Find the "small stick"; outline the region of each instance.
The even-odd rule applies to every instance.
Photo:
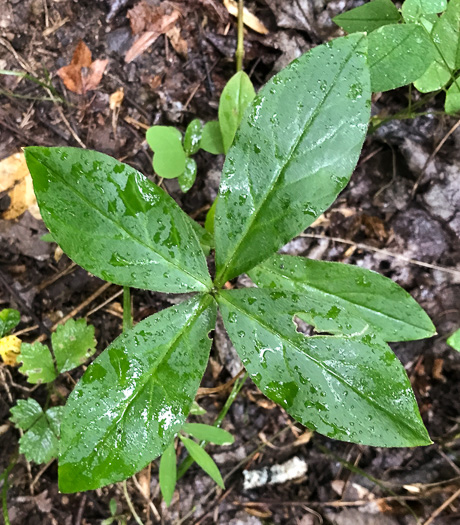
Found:
[[[460,496],[460,489],[459,489],[449,498],[439,507],[432,513],[428,520],[423,523],[423,525],[430,525],[438,515],[454,501]]]
[[[238,24],[237,29],[238,27],[237,42],[237,47],[235,55],[236,61],[236,72],[242,71],[243,67],[244,49],[244,24],[243,20],[244,8],[244,4],[243,0],[238,0]]]
[[[161,517],[157,509],[153,503],[148,496],[144,493],[140,484],[135,475],[133,475],[132,478],[134,484],[141,495],[146,501],[148,503],[149,507],[152,511],[157,521],[161,521]]]

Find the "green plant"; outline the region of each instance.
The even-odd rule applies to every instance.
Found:
[[[147,130],[146,139],[154,153],[153,164],[154,171],[162,178],[178,178],[178,182],[183,192],[187,192],[195,182],[197,171],[197,166],[195,161],[191,156],[197,153],[200,148],[207,152],[217,155],[227,153],[234,139],[235,133],[241,122],[244,112],[255,97],[255,92],[251,81],[246,73],[239,71],[229,80],[222,93],[218,110],[219,120],[208,122],[203,126],[197,118],[188,125],[183,139],[180,131],[174,127],[164,126],[153,126]]]
[[[453,348],[458,351],[460,351],[460,329],[459,329],[451,335],[447,340],[447,344],[451,346]]]
[[[460,112],[460,25],[460,0],[415,0],[404,0],[400,13],[391,0],[372,0],[372,1],[335,17],[334,22],[350,34],[359,31],[369,32],[369,61],[372,90],[376,92],[389,90],[413,83],[417,90],[423,93],[436,92],[441,89],[446,92],[445,112],[449,114]]]
[[[64,493],[92,489],[129,477],[167,449],[184,426],[208,360],[217,309],[221,310],[227,331],[253,381],[270,398],[311,429],[337,439],[376,446],[417,446],[431,443],[422,422],[407,375],[386,342],[416,339],[434,335],[434,328],[428,316],[406,292],[390,280],[363,268],[273,254],[326,210],[348,182],[360,154],[369,119],[371,88],[367,56],[367,36],[357,33],[317,47],[294,62],[268,82],[247,109],[225,161],[214,219],[214,239],[179,208],[170,196],[134,169],[98,152],[67,148],[26,147],[26,156],[43,219],[62,249],[76,262],[99,277],[121,285],[173,293],[196,293],[184,302],[148,317],[116,339],[89,367],[67,401],[62,420],[59,459],[59,487]],[[248,271],[258,288],[225,290],[226,281]],[[313,325],[319,334],[307,337],[296,330],[295,315]],[[211,280],[204,253],[215,245],[216,277]],[[180,438],[198,460],[197,447]]]

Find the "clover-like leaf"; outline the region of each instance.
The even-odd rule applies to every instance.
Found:
[[[186,155],[182,146],[182,136],[179,130],[173,127],[165,126],[153,126],[146,131],[146,141],[154,152],[153,163],[154,171],[161,177],[169,179],[178,177],[185,170]]]
[[[361,32],[370,32],[384,25],[398,23],[401,18],[399,11],[391,0],[373,0],[365,4],[345,12],[333,18],[334,22],[348,33]]]
[[[199,295],[181,304],[164,310],[142,321],[116,339],[89,367],[68,399],[62,423],[59,464],[59,487],[62,492],[74,492],[92,489],[122,480],[138,471],[164,451],[185,421],[207,364],[211,342],[207,335],[214,327],[216,316],[216,303],[210,295]]]
[[[34,344],[22,343],[20,355],[17,359],[23,364],[19,370],[21,373],[27,376],[27,381],[32,384],[52,382],[57,376],[57,374],[49,348],[45,345],[36,341]]]
[[[179,293],[191,291],[206,291],[212,286],[205,258],[194,232],[190,218],[180,209],[171,197],[136,170],[102,153],[74,148],[52,148],[30,147],[26,149],[26,160],[34,181],[34,188],[43,219],[56,240],[67,255],[91,273],[114,283],[152,290]]]
[[[279,404],[294,418],[308,427],[332,438],[374,446],[399,447],[426,445],[431,442],[421,419],[409,380],[403,367],[389,347],[377,336],[369,334],[361,336],[320,336],[306,337],[296,331],[291,315],[282,313],[289,309],[282,304],[287,299],[273,294],[272,290],[254,289],[220,291],[217,298],[228,334],[250,376],[259,388],[271,399]]]
[[[88,325],[84,319],[75,320],[69,319],[66,323],[57,327],[56,331],[52,335],[52,345],[58,370],[61,373],[77,367],[84,363],[96,350],[96,340],[94,336],[95,331],[94,326]]]
[[[274,291],[275,295],[284,292],[298,296],[291,299],[292,306],[291,315],[299,312],[299,317],[313,324],[320,323],[319,330],[336,333],[349,334],[363,331],[363,321],[369,325],[368,331],[376,334],[385,341],[403,341],[431,337],[436,333],[435,328],[429,317],[413,298],[402,288],[391,280],[375,272],[360,267],[333,262],[319,261],[296,256],[276,255],[250,271],[249,275],[258,286]],[[311,313],[307,316],[300,314],[304,310]]]
[[[259,93],[246,113],[224,164],[215,217],[216,261],[216,285],[221,286],[228,280],[248,270],[266,258],[307,227],[333,202],[338,194],[347,184],[358,159],[368,125],[370,102],[369,70],[366,63],[367,40],[365,35],[353,34],[314,48],[272,78]]]

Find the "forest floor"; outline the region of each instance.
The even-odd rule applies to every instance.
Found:
[[[253,525],[262,524],[336,525],[460,524],[460,355],[446,345],[445,340],[460,324],[460,132],[454,119],[442,115],[442,94],[423,109],[426,114],[407,120],[390,119],[366,139],[359,164],[348,187],[315,225],[285,247],[285,253],[356,264],[379,272],[400,284],[423,306],[435,323],[438,335],[428,340],[392,345],[410,377],[425,423],[435,444],[415,449],[379,449],[338,442],[308,431],[262,395],[248,379],[222,425],[236,437],[233,446],[208,448],[226,479],[226,491],[217,490],[213,481],[194,465],[180,482],[169,509],[159,497],[157,461],[127,484],[132,502],[143,523]],[[53,86],[54,93],[26,78],[0,75],[0,161],[30,145],[88,147],[108,154],[131,165],[158,182],[152,170],[152,154],[145,141],[145,129],[154,124],[175,125],[183,130],[194,117],[206,121],[216,118],[220,92],[235,70],[236,24],[220,0],[179,0],[161,3],[166,15],[176,9],[181,14],[169,30],[131,62],[124,60],[135,39],[132,32],[148,28],[149,21],[127,13],[141,0],[2,0],[0,12],[0,70],[22,71]],[[0,218],[0,308],[17,308],[21,313],[22,340],[30,342],[43,334],[49,335],[51,326],[65,316],[85,317],[95,326],[99,352],[121,332],[121,287],[108,286],[71,262],[52,244],[39,239],[47,230],[32,208],[15,218]],[[330,18],[354,5],[350,0],[253,0],[245,4],[269,29],[265,36],[249,29],[245,36],[245,68],[257,88],[298,55],[340,33]],[[67,495],[58,493],[56,461],[46,466],[30,464],[20,454],[8,478],[7,506],[11,525],[94,525],[109,517],[109,501],[114,497],[118,512],[135,524],[120,484],[85,493]],[[18,448],[19,433],[8,421],[10,408],[19,400],[31,396],[43,404],[48,393],[44,385],[33,391],[16,367],[0,366],[0,471],[7,467]],[[217,193],[223,159],[202,152],[197,155],[198,177],[194,187],[183,195],[175,180],[163,181],[164,188],[200,223]],[[80,40],[88,46],[94,59],[109,59],[105,72],[95,89],[78,96],[55,73],[69,63]],[[296,456],[308,464],[307,474],[293,482],[244,491],[242,470],[282,464]],[[242,368],[220,327],[202,387],[225,385]],[[172,304],[170,298],[163,294],[133,289],[135,322]],[[390,116],[407,107],[407,88],[373,97],[373,115]],[[200,397],[199,402],[207,411],[200,421],[212,423],[225,402],[230,388],[224,387]],[[79,369],[61,378],[57,389],[66,397],[83,371]],[[110,96],[122,87],[125,93],[120,109],[110,109]],[[0,213],[8,212],[13,204],[6,191],[0,194]],[[146,501],[145,494],[157,509],[158,515]]]

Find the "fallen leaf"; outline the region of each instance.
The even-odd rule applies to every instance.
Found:
[[[433,378],[440,381],[444,383],[448,380],[446,378],[443,374],[443,370],[444,360],[441,358],[436,358],[434,361],[432,371]]]
[[[58,76],[62,79],[66,88],[75,93],[80,94],[84,94],[89,91],[95,90],[101,81],[104,72],[108,63],[108,59],[92,61],[92,57],[91,52],[84,42],[80,41],[77,46],[72,57],[70,64],[61,68],[57,72]]]
[[[4,337],[0,339],[0,355],[3,361],[6,365],[13,366],[17,365],[17,359],[20,354],[21,345],[21,341],[18,337],[13,335],[9,335]]]
[[[0,162],[0,192],[8,191],[8,195],[10,199],[10,206],[3,214],[3,218],[7,220],[14,220],[28,210],[36,219],[41,219],[33,188],[32,180],[22,151],[14,154]]]
[[[166,34],[170,41],[172,46],[176,52],[182,57],[187,58],[188,54],[188,45],[186,41],[181,37],[181,29],[177,26],[173,26]]]
[[[245,7],[244,6],[243,13],[243,23],[250,28],[257,32],[261,34],[268,34],[268,30],[262,22]],[[238,15],[238,5],[236,1],[232,0],[224,0],[224,4],[228,11],[231,15],[237,17]]]
[[[128,17],[130,21],[131,29],[134,35],[139,35],[125,56],[125,62],[129,63],[145,51],[156,41],[159,36],[168,32],[174,25],[180,16],[180,12],[174,9],[170,14],[167,14],[163,6],[151,6],[143,0],[128,11]]]
[[[124,91],[123,86],[116,91],[110,95],[109,101],[110,109],[113,111],[120,108],[123,100],[124,98]]]

